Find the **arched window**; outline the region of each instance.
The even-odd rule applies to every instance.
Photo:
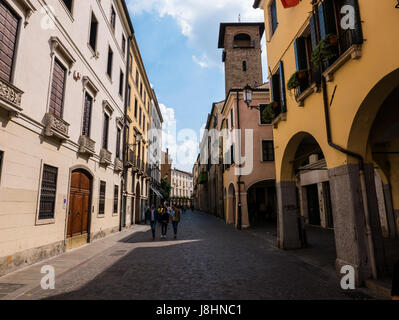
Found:
[[[241,33],[243,34],[239,34],[234,37],[234,41],[233,46],[235,47],[239,47],[243,48],[247,47],[251,47],[251,37],[247,34]]]

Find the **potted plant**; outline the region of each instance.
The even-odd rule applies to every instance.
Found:
[[[272,102],[268,104],[267,104],[262,111],[262,121],[265,123],[270,123],[274,120],[275,116],[275,109],[279,108],[278,107],[278,103],[276,102]]]
[[[301,82],[305,80],[306,79],[308,70],[298,70],[300,71],[296,71],[290,78],[287,84],[287,89],[291,91],[291,90],[295,89],[301,85]]]
[[[337,36],[333,34],[329,34],[322,40],[320,42],[313,51],[312,54],[312,63],[316,69],[317,68],[321,65],[320,64],[333,58],[337,56],[337,48],[338,40]]]

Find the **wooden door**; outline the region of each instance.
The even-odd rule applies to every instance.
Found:
[[[71,181],[70,196],[70,200],[68,216],[67,238],[88,234],[89,224],[90,207],[91,195],[91,180],[88,175],[81,171],[77,171],[72,173]]]

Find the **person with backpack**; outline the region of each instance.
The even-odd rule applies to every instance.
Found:
[[[153,204],[150,211],[149,209],[148,221],[149,219],[151,227],[152,235],[152,239],[155,240],[155,236],[156,230],[157,222],[159,218],[159,213],[157,209],[156,209],[154,205]]]
[[[178,226],[180,221],[180,211],[177,207],[173,206],[171,209],[170,217],[170,221],[172,224],[174,232],[174,239],[177,239]]]
[[[166,207],[162,207],[161,212],[159,212],[159,217],[161,225],[161,239],[165,239],[167,234],[168,225],[169,221],[169,213],[167,208]]]

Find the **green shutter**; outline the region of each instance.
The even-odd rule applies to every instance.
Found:
[[[283,62],[281,60],[280,63],[280,90],[281,108],[281,112],[285,113],[287,110],[286,102],[285,85],[284,66]]]

